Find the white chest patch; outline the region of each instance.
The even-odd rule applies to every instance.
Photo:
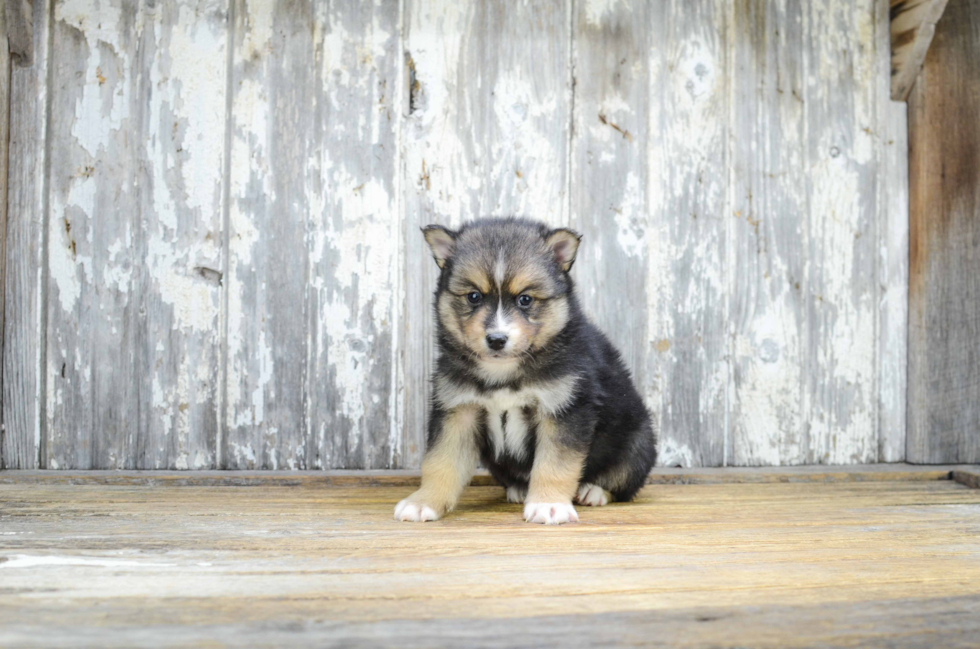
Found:
[[[529,385],[517,390],[506,388],[487,392],[482,394],[468,386],[458,386],[444,379],[438,379],[435,388],[435,399],[447,411],[462,405],[476,404],[485,409],[487,413],[488,432],[498,459],[505,450],[512,456],[519,458],[524,456],[528,422],[523,411],[525,407],[535,408],[538,417],[556,415],[572,402],[577,376],[568,376],[558,379]],[[506,412],[506,423],[502,422]]]
[[[498,410],[488,406],[487,410],[489,435],[495,456],[498,460],[506,449],[507,454],[519,460],[525,458],[526,442],[526,437],[528,429],[527,422],[522,409]]]

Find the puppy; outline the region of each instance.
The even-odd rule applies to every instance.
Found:
[[[569,229],[553,229],[525,219],[482,219],[454,231],[433,224],[422,231],[441,272],[435,298],[439,355],[434,375],[433,397],[420,489],[396,505],[395,518],[402,521],[434,521],[453,509],[480,461],[504,488],[508,502],[523,503],[525,521],[555,525],[579,520],[572,499],[581,505],[602,506],[612,500],[627,501],[642,487],[656,458],[656,436],[648,413],[617,350],[583,314],[570,275],[581,237]]]

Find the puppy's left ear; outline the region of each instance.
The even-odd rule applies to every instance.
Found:
[[[546,238],[546,244],[552,251],[558,264],[563,272],[568,272],[572,266],[575,260],[578,247],[582,236],[569,229],[562,228],[551,231]]]
[[[438,225],[429,225],[422,229],[425,238],[432,251],[433,256],[440,269],[444,267],[448,259],[452,256],[455,251],[455,245],[456,233],[448,229]]]

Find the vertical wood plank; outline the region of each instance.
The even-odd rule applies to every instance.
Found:
[[[664,2],[658,6],[640,2],[611,4],[580,2],[574,4],[572,46],[574,105],[571,146],[570,218],[572,227],[584,235],[575,269],[579,291],[585,310],[619,350],[663,431],[660,445],[671,464],[677,442],[670,412],[664,412],[673,385],[669,371],[662,375],[654,363],[647,363],[649,356],[664,355],[673,358],[670,335],[665,331],[661,341],[648,341],[651,333],[670,326],[656,309],[657,295],[667,282],[647,287],[651,267],[665,274],[672,271],[669,248],[652,253],[650,245],[672,242],[669,222],[657,216],[668,196],[661,195],[667,170],[657,166],[659,149],[668,147],[663,128],[667,119],[659,92],[669,92],[672,73],[665,70],[671,57],[682,55],[671,31],[673,14]],[[686,466],[701,464],[700,459],[687,458],[678,462]],[[685,166],[680,176],[691,172],[690,166]],[[648,368],[659,381],[647,375]]]
[[[876,0],[876,43],[878,62],[877,80],[878,122],[877,136],[878,152],[878,247],[879,325],[877,330],[878,344],[878,462],[905,461],[908,327],[908,231],[909,227],[908,186],[908,135],[906,103],[891,101],[891,59],[890,4],[888,0]]]
[[[980,254],[980,103],[980,0],[952,0],[940,20],[923,69],[909,96],[909,149],[910,231],[907,461],[918,463],[980,463]]]
[[[808,441],[803,392],[809,366],[805,343],[807,239],[807,135],[804,111],[806,88],[804,52],[803,9],[800,2],[779,0],[735,2],[733,13],[733,87],[732,212],[729,216],[734,250],[730,311],[733,334],[733,381],[730,407],[732,464],[739,466],[798,464],[807,461]]]
[[[430,376],[434,354],[432,296],[436,285],[437,271],[418,229],[431,222],[452,226],[480,216],[523,215],[557,225],[568,223],[566,192],[570,106],[567,2],[536,0],[521,3],[453,2],[407,0],[405,5],[406,97],[402,164],[404,309],[399,376],[404,412],[403,437],[394,462],[399,466],[419,466],[424,447]]]
[[[7,195],[6,259],[4,281],[5,314],[3,336],[3,444],[3,468],[18,469],[37,468],[41,443],[44,348],[41,342],[43,334],[44,216],[45,210],[44,183],[46,164],[45,134],[48,97],[47,93],[49,6],[47,2],[35,2],[33,6],[33,54],[31,67],[14,66],[10,76],[9,158],[17,162],[9,169]]]
[[[142,270],[133,278],[139,306],[135,353],[139,376],[139,424],[134,453],[137,468],[200,469],[215,467],[218,416],[220,344],[219,319],[221,277],[224,152],[226,121],[226,94],[228,14],[226,0],[185,0],[165,3],[145,3],[137,68],[138,100],[142,106],[136,138],[140,163],[136,177],[140,219],[137,249]]]
[[[47,451],[45,461],[48,468],[135,468],[135,431],[139,417],[139,377],[137,366],[139,245],[139,204],[136,179],[139,156],[134,134],[140,119],[136,73],[141,15],[138,5],[120,1],[97,6],[93,2],[68,0],[54,3],[50,128],[47,146],[59,154],[50,156],[48,243],[46,406]]]
[[[309,278],[309,255],[307,247],[306,147],[312,128],[313,25],[311,3],[297,2],[278,12],[276,3],[236,1],[232,77],[232,137],[230,163],[231,185],[229,235],[227,398],[223,458],[224,469],[278,468],[285,458],[299,458],[299,467],[306,468],[306,404],[308,308],[306,288]]]
[[[393,329],[400,218],[396,209],[398,85],[402,63],[399,4],[392,0],[369,3],[337,2],[316,5],[318,63],[315,68],[312,145],[306,164],[310,190],[310,283],[308,295],[310,331],[308,337],[310,363],[308,393],[310,449],[318,454],[313,466],[369,469],[390,467],[394,453],[391,418],[399,419],[397,411],[392,409]]]
[[[594,258],[583,257],[581,284],[590,312],[623,353],[649,406],[660,422],[660,464],[708,467],[724,463],[726,391],[728,381],[725,300],[727,276],[725,206],[727,199],[728,63],[725,4],[711,1],[623,4],[584,3],[577,6],[574,40],[575,64],[575,117],[573,146],[572,219],[594,243]]]
[[[4,4],[5,9],[0,11],[5,14],[4,18],[6,23],[5,31],[8,49],[5,54],[17,65],[28,66],[32,65],[34,48],[33,39],[34,34],[33,23],[33,0],[6,0]]]
[[[836,464],[874,462],[877,457],[876,321],[877,317],[876,139],[876,76],[879,70],[875,50],[873,0],[823,0],[805,3],[806,92],[805,99],[809,204],[807,243],[807,343],[809,356],[804,412],[810,423],[807,462]]]
[[[228,321],[227,413],[224,464],[227,468],[375,468],[389,465],[392,278],[396,262],[395,164],[395,117],[391,110],[398,74],[398,3],[390,0],[373,4],[329,3],[260,3],[237,1],[233,75]]]
[[[0,469],[5,468],[4,458],[5,444],[2,438],[5,434],[3,426],[3,363],[4,347],[3,342],[4,320],[6,303],[5,292],[6,227],[8,183],[9,116],[10,104],[10,54],[8,42],[5,10],[0,10]]]
[[[223,1],[189,1],[164,5],[70,1],[55,3],[51,143],[61,154],[51,160],[49,239],[49,300],[47,373],[48,459],[49,468],[207,468],[214,465],[217,407],[218,335],[221,191],[224,132],[225,14]]]

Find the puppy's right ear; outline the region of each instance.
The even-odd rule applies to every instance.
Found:
[[[440,269],[444,267],[447,260],[451,257],[455,250],[455,245],[456,233],[439,225],[429,225],[422,229],[425,238],[432,251],[433,256]]]

